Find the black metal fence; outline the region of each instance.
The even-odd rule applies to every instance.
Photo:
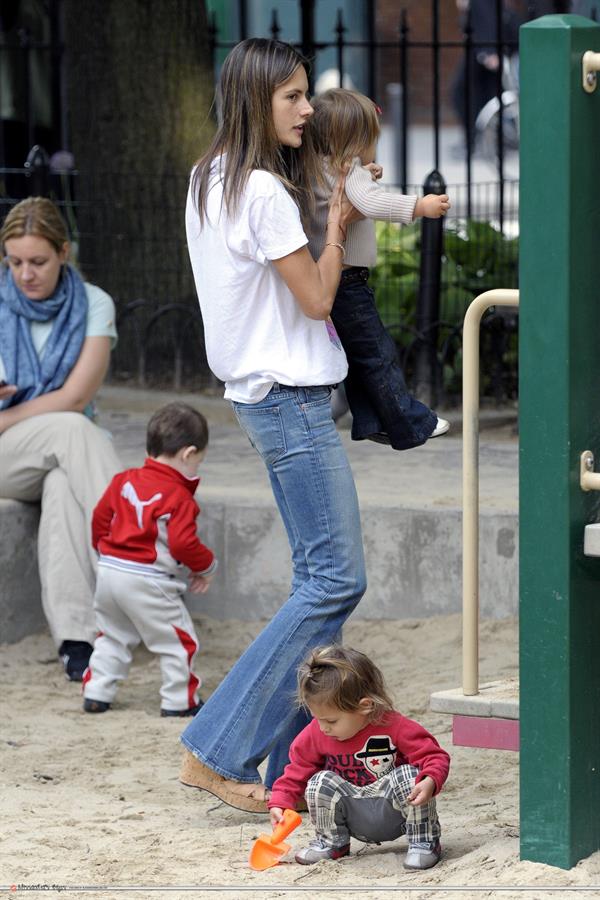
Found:
[[[353,36],[341,10],[328,40],[321,40],[315,30],[313,1],[301,3],[301,50],[314,59],[333,49],[341,84],[351,52],[361,50],[366,60],[364,89],[374,96],[378,58],[385,52],[394,56],[402,102],[394,112],[396,180],[404,191],[421,193],[422,187],[409,184],[408,139],[413,122],[412,84],[421,75],[414,65],[417,55],[429,54],[431,75],[430,134],[434,172],[443,171],[440,67],[443,54],[449,50],[463,57],[464,75],[465,183],[447,185],[454,204],[442,238],[442,220],[400,231],[394,227],[379,230],[380,259],[373,277],[381,312],[397,341],[410,379],[430,400],[448,401],[457,395],[461,360],[460,342],[463,311],[476,293],[493,286],[517,287],[517,241],[518,183],[506,178],[506,98],[502,61],[514,58],[517,42],[505,34],[505,0],[488,0],[494,12],[494,39],[478,40],[470,16],[465,19],[462,41],[445,41],[440,36],[440,0],[431,0],[431,34],[428,40],[414,40],[409,14],[400,9],[396,39],[383,41],[375,39],[375,2],[365,2],[364,38]],[[110,288],[110,273],[102,269],[105,243],[122,241],[124,260],[136,259],[116,297],[121,338],[113,362],[113,376],[148,385],[163,383],[196,388],[214,385],[203,351],[202,324],[188,274],[180,274],[184,235],[165,235],[160,245],[136,246],[143,241],[145,217],[157,214],[146,191],[125,174],[54,171],[42,154],[25,168],[0,169],[0,215],[20,197],[43,192],[53,197],[62,208],[79,251],[79,263],[86,277]],[[477,52],[491,49],[498,57],[495,94],[498,115],[491,120],[495,178],[484,185],[473,180],[474,108],[471,72]],[[491,314],[484,330],[484,353],[491,355],[493,376],[485,389],[498,400],[516,392],[515,318]],[[214,18],[211,22],[211,46],[217,71],[220,56],[247,33],[247,2],[239,0],[239,34],[231,41],[221,40]],[[21,48],[28,65],[34,53],[46,49],[59,68],[63,63],[59,31],[55,26],[47,47],[21,34]],[[128,224],[119,235],[104,229],[105,196],[119,194]],[[97,188],[85,194],[93,199],[84,206],[78,199],[78,178],[93,178]],[[67,115],[55,80],[54,103],[63,140]],[[182,223],[185,183],[171,184],[172,204],[180,206]],[[266,36],[286,39],[274,9]],[[528,2],[525,18],[531,18],[557,4]],[[107,181],[123,183],[119,191],[104,189]],[[33,99],[29,97],[26,105],[27,117],[33,116]],[[51,0],[50,5],[55,14],[61,0]],[[153,289],[140,291],[139,285],[151,282]]]
[[[155,199],[144,183],[116,174],[97,175],[97,184],[85,192],[96,199],[84,202],[78,199],[78,172],[49,170],[44,154],[37,150],[28,168],[0,170],[0,183],[11,183],[15,193],[0,192],[0,219],[20,196],[49,195],[58,205],[68,225],[76,260],[85,277],[111,291],[117,303],[119,342],[112,358],[111,378],[140,385],[193,389],[219,388],[206,362],[201,315],[190,278],[183,226],[186,180],[169,177],[168,191],[178,220],[182,223],[181,234],[166,233],[154,244],[144,236],[144,222],[157,214]],[[381,315],[397,342],[409,381],[424,396],[431,391],[443,402],[453,402],[460,394],[462,321],[466,306],[475,295],[491,287],[517,285],[518,237],[502,233],[493,222],[497,203],[497,182],[472,185],[476,217],[466,220],[452,212],[445,224],[443,254],[435,249],[430,259],[422,247],[422,226],[416,223],[408,227],[378,224],[378,264],[371,275]],[[515,319],[490,316],[484,329],[484,352],[487,358],[485,393],[497,400],[516,396]],[[106,223],[114,223],[114,210],[109,210],[107,196],[119,195],[128,219],[122,232],[111,230]],[[505,182],[506,222],[516,222],[519,182]],[[439,288],[424,308],[421,287],[436,265],[439,270]],[[119,289],[114,288],[105,261],[117,245],[120,249]],[[448,189],[459,207],[467,186],[451,184]],[[409,193],[420,193],[420,185],[407,185]],[[428,367],[422,363],[433,355]]]

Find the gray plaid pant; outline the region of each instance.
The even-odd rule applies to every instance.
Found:
[[[368,843],[377,843],[394,840],[405,833],[410,842],[431,842],[439,839],[441,831],[434,798],[426,805],[415,807],[407,802],[407,798],[415,783],[418,769],[410,765],[401,765],[369,785],[358,787],[329,770],[320,771],[309,779],[305,793],[309,814],[318,835],[328,847],[340,848],[348,844],[351,836]]]

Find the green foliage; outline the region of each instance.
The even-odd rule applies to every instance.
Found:
[[[376,222],[377,240],[377,262],[370,279],[375,293],[378,309],[385,324],[398,340],[402,340],[401,329],[414,324],[414,318],[417,293],[420,250],[420,230],[417,223],[404,227],[394,224]]]
[[[451,393],[459,392],[462,363],[460,328],[468,305],[479,294],[491,288],[514,288],[518,286],[518,237],[509,238],[488,222],[468,220],[447,226],[444,231],[444,253],[441,272],[440,321],[438,350],[443,361],[444,387]],[[415,335],[415,320],[419,278],[421,222],[416,222],[406,227],[378,222],[377,227],[377,264],[372,273],[371,282],[375,291],[377,306],[384,322],[401,347],[410,344]],[[509,343],[504,362],[516,370],[516,340]]]
[[[448,228],[445,232],[442,278],[441,317],[456,322],[462,320],[467,307],[473,298],[484,291],[495,288],[512,288],[518,285],[518,238],[508,238],[489,223],[469,220],[464,227]]]

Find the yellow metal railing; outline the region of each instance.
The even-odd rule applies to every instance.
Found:
[[[476,695],[479,690],[479,358],[480,324],[484,311],[493,306],[519,306],[519,294],[518,290],[502,289],[493,289],[478,295],[471,303],[465,316],[463,331],[463,695]]]

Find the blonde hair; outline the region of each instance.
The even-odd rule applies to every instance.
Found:
[[[238,43],[227,56],[221,71],[218,89],[222,121],[210,146],[198,162],[192,181],[192,189],[201,223],[205,218],[212,160],[226,153],[222,169],[224,204],[229,214],[234,214],[250,173],[257,169],[265,170],[278,178],[303,212],[311,208],[313,194],[311,184],[319,179],[319,163],[311,139],[310,128],[305,128],[301,147],[293,149],[281,146],[276,133],[272,109],[272,100],[275,90],[291,78],[300,66],[308,71],[308,61],[289,44],[264,38],[253,38]]]
[[[45,238],[59,254],[64,248],[64,244],[68,242],[68,235],[66,225],[55,204],[47,198],[41,197],[31,197],[17,203],[8,213],[0,231],[0,242],[3,252],[6,240],[32,235]]]
[[[301,706],[308,707],[314,701],[345,711],[355,711],[359,709],[361,699],[367,698],[372,701],[373,706],[369,717],[371,721],[377,720],[385,713],[393,710],[393,703],[387,692],[381,671],[366,655],[353,649],[335,645],[330,645],[315,648],[298,670],[298,699]]]
[[[331,169],[338,170],[369,148],[379,138],[380,126],[376,104],[366,96],[358,92],[339,88],[326,91],[311,101],[314,111],[311,121],[317,152],[322,155],[328,157]]]

